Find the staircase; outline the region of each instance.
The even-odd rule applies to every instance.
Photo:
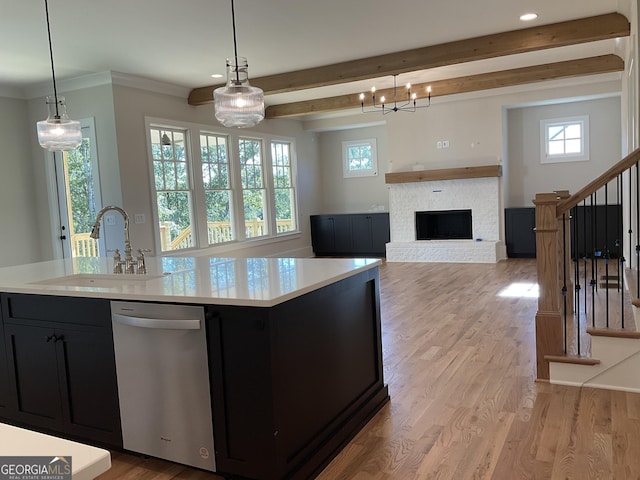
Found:
[[[637,189],[640,183],[640,149],[635,151],[574,195],[564,191],[535,195],[538,280],[540,291],[536,324],[537,379],[551,383],[640,392],[640,334],[640,293],[639,289],[640,253],[640,200]]]

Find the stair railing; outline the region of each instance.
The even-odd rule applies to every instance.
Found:
[[[588,355],[588,329],[625,329],[629,324],[629,296],[624,287],[624,270],[634,266],[635,284],[632,296],[640,298],[640,200],[637,187],[640,183],[640,149],[637,149],[583,188],[572,195],[567,191],[537,194],[533,202],[536,208],[536,255],[539,292],[536,328],[537,379],[549,380],[549,357],[573,357],[578,360]],[[635,257],[633,265],[628,265],[624,252]]]

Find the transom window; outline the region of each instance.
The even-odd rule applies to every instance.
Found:
[[[352,177],[377,176],[377,154],[376,139],[366,139],[364,140],[342,142],[343,160],[343,171],[344,177]]]
[[[209,246],[288,234],[297,232],[294,155],[292,141],[271,139],[267,136],[251,138],[206,131],[198,125],[172,126],[157,126],[147,119],[154,189],[156,198],[155,213],[158,220],[158,245],[163,252]]]
[[[551,163],[573,161],[580,161],[589,160],[589,127],[588,116],[570,117],[569,118],[546,120],[541,120],[541,159],[542,163]]]

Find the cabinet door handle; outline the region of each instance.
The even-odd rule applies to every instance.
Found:
[[[54,342],[63,341],[64,341],[64,335],[56,336],[54,334]]]
[[[45,340],[47,343],[53,340],[55,343],[54,337],[55,339],[55,335],[47,335],[45,338]]]

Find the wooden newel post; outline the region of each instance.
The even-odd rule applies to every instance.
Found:
[[[549,362],[543,357],[547,355],[563,355],[563,332],[561,311],[562,291],[559,283],[562,273],[560,268],[563,261],[560,248],[563,243],[562,233],[557,216],[557,207],[559,200],[557,193],[536,194],[534,202],[536,209],[536,247],[537,273],[539,288],[538,310],[536,316],[536,340],[537,380],[549,380]]]

